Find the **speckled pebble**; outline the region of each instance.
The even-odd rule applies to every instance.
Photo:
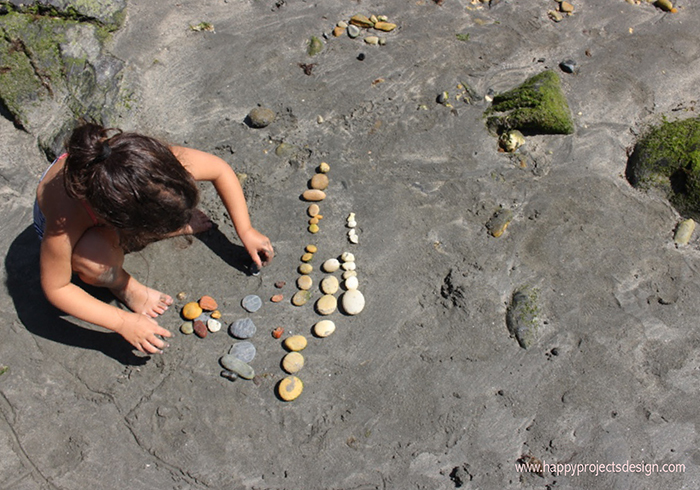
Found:
[[[322,190],[316,189],[309,189],[302,194],[302,198],[307,201],[317,202],[325,199],[326,195]]]
[[[292,304],[296,306],[302,306],[308,302],[311,297],[311,292],[307,290],[300,290],[295,293],[291,300]]]
[[[217,332],[221,329],[222,325],[220,321],[216,320],[216,319],[211,318],[207,320],[206,325],[208,330],[213,333]]]
[[[324,315],[329,315],[336,311],[337,307],[337,299],[330,294],[324,294],[316,303],[316,309],[319,314]]]
[[[201,338],[205,338],[207,335],[208,331],[206,325],[203,321],[197,320],[195,320],[193,324],[194,334]]]
[[[323,279],[320,286],[321,290],[323,293],[331,295],[337,292],[339,288],[339,283],[338,279],[334,276],[328,276]]]
[[[312,178],[310,182],[310,186],[312,189],[325,190],[329,184],[329,180],[327,175],[323,173],[316,173]]]
[[[320,208],[317,204],[313,203],[308,207],[307,212],[310,217],[314,217],[318,215],[320,212]]]
[[[246,363],[250,363],[254,358],[256,354],[256,350],[255,345],[248,341],[243,341],[241,342],[237,342],[230,347],[229,353],[242,361]]]
[[[247,311],[252,313],[260,309],[262,305],[262,301],[260,297],[256,295],[249,295],[244,297],[241,303],[243,308]]]
[[[284,342],[284,346],[290,351],[300,351],[304,349],[307,345],[307,339],[302,335],[294,335],[287,338]]]
[[[361,312],[365,305],[365,299],[363,295],[358,289],[352,289],[345,292],[342,296],[341,302],[344,312],[350,315],[355,315]]]
[[[313,279],[308,275],[301,275],[297,280],[297,287],[301,290],[308,290],[312,287],[313,283]]]
[[[231,354],[226,354],[220,358],[220,362],[223,367],[228,370],[236,374],[242,378],[247,379],[252,379],[255,375],[253,368],[249,365],[235,356]]]
[[[302,354],[298,352],[293,351],[285,355],[282,360],[282,367],[287,373],[292,374],[299,372],[303,368],[304,364],[304,358]]]
[[[336,328],[335,323],[331,320],[321,320],[314,325],[313,330],[314,334],[319,337],[324,338],[330,335],[334,332]]]
[[[256,330],[256,326],[250,318],[242,318],[232,323],[229,328],[229,333],[234,337],[241,339],[246,339],[251,337],[255,334]]]
[[[313,271],[313,267],[312,265],[307,263],[302,263],[298,268],[298,272],[301,274],[309,274]]]
[[[278,388],[278,393],[280,397],[285,401],[292,401],[298,397],[302,393],[303,389],[303,383],[298,377],[294,376],[290,376],[280,381]]]
[[[336,259],[334,258],[330,258],[332,259],[329,259],[324,262],[322,267],[323,271],[327,272],[328,273],[332,273],[338,270],[340,266],[340,262]]]
[[[330,167],[328,163],[324,162],[321,162],[318,168],[318,172],[323,173],[327,173],[330,171]]]
[[[192,334],[194,331],[194,325],[192,321],[186,321],[180,326],[180,330],[182,334],[188,335]]]

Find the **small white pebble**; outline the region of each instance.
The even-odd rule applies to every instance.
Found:
[[[348,277],[345,281],[345,286],[347,290],[357,289],[359,285],[359,282],[356,276],[350,276],[352,277]]]
[[[352,271],[356,270],[356,263],[354,262],[344,262],[342,265],[343,270],[347,271],[352,270]]]
[[[355,260],[354,254],[353,253],[345,251],[341,256],[341,260],[344,262],[354,262]]]
[[[355,228],[357,226],[357,222],[354,220],[347,222],[347,226],[350,228]]]
[[[355,219],[355,213],[353,212],[349,214],[347,218],[347,221],[354,221]]]
[[[349,240],[351,243],[358,244],[359,240],[358,236],[356,235],[351,235],[353,236],[349,236]]]

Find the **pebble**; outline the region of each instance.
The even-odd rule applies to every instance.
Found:
[[[319,229],[318,225],[315,223],[313,223],[309,225],[308,230],[310,233],[314,234],[318,233]]]
[[[318,172],[323,173],[327,173],[330,171],[330,167],[328,163],[324,162],[321,162],[318,168]]]
[[[316,303],[316,309],[318,313],[325,316],[331,314],[336,311],[337,307],[337,299],[330,294],[324,294]]]
[[[351,228],[355,228],[357,226],[357,222],[354,220],[352,220],[347,222],[347,227]]]
[[[252,109],[248,115],[248,119],[251,127],[256,128],[263,128],[274,122],[276,116],[275,112],[267,108],[261,107],[257,107]]]
[[[192,321],[186,321],[180,326],[180,330],[183,334],[188,335],[192,334],[194,331],[194,326]]]
[[[274,283],[275,288],[279,289],[283,288],[286,284],[286,282],[284,281],[278,281]]]
[[[333,36],[335,37],[339,37],[345,32],[345,28],[338,26],[336,26],[333,30]]]
[[[280,326],[281,327],[276,327],[271,333],[274,339],[280,339],[284,332],[284,328]]]
[[[574,6],[570,3],[565,1],[561,1],[559,7],[560,11],[564,13],[570,14],[574,12]]]
[[[562,14],[558,11],[554,10],[551,10],[547,12],[550,19],[554,21],[555,22],[559,22],[564,19],[563,18]]]
[[[180,301],[182,301],[186,299],[187,295],[185,292],[179,292],[178,294],[177,292],[176,298]]]
[[[359,290],[355,289],[351,289],[342,294],[342,306],[344,311],[349,315],[355,315],[361,312],[365,305],[365,300],[363,294]]]
[[[539,312],[540,308],[538,299],[539,293],[537,289],[530,286],[525,286],[520,288],[513,293],[511,302],[507,309],[506,322],[509,332],[518,342],[522,348],[527,349],[538,340],[541,321],[539,318]]]
[[[343,270],[346,271],[352,271],[356,270],[356,266],[357,267],[355,262],[344,262],[342,265]]]
[[[317,216],[310,219],[309,222],[310,225],[314,224],[318,224],[319,223],[319,219],[318,216]]]
[[[226,369],[225,369],[220,372],[220,376],[221,376],[231,381],[236,381],[234,380],[238,379],[238,375],[235,373]]]
[[[271,302],[278,303],[282,301],[284,297],[282,294],[278,294],[274,295],[270,298]]]
[[[379,37],[375,36],[368,36],[364,38],[364,42],[367,44],[371,45],[375,45],[379,44]]]
[[[314,334],[319,337],[324,338],[330,335],[335,331],[336,327],[334,322],[330,320],[321,320],[314,325],[313,330]]]
[[[359,36],[361,32],[360,28],[352,24],[348,26],[347,31],[349,37],[353,39],[357,38]]]
[[[291,300],[292,304],[296,306],[302,306],[308,302],[311,297],[311,292],[307,290],[300,290],[294,294]]]
[[[222,317],[222,313],[218,310],[215,310],[211,312],[210,316],[215,319],[219,319]]]
[[[242,339],[246,339],[250,338],[255,334],[256,330],[256,326],[250,318],[244,318],[235,321],[230,325],[229,330],[230,335],[237,338]]]
[[[348,27],[348,23],[344,21],[340,20],[337,24],[336,23],[337,27],[346,28]]]
[[[292,401],[298,397],[302,393],[303,389],[303,383],[298,377],[294,376],[290,376],[280,381],[278,388],[278,393],[280,397],[285,401]]]
[[[246,341],[238,342],[234,343],[229,351],[229,354],[234,356],[240,360],[246,363],[250,363],[254,358],[256,354],[256,349],[253,343]]]
[[[212,311],[217,309],[218,305],[216,301],[210,296],[205,295],[200,298],[198,303],[202,310],[207,311]]]
[[[284,341],[284,345],[289,351],[293,351],[295,352],[303,350],[307,345],[307,339],[302,335],[294,335],[289,337]]]
[[[357,56],[357,60],[362,61],[364,61],[366,57],[367,56],[363,53],[359,53]]]
[[[687,245],[689,242],[695,229],[696,225],[695,221],[692,219],[688,219],[681,222],[678,226],[674,236],[674,243],[677,245]]]
[[[322,173],[316,173],[312,178],[310,182],[311,189],[324,190],[329,186],[329,180],[326,174]]]
[[[353,253],[345,251],[341,256],[341,260],[344,262],[353,262],[355,261],[355,257]]]
[[[365,28],[369,28],[373,27],[373,23],[370,19],[365,16],[360,14],[355,14],[350,20],[350,24],[356,26]]]
[[[199,317],[202,313],[202,309],[197,302],[189,302],[183,306],[182,313],[183,318],[187,320],[193,320]]]
[[[222,326],[221,322],[216,319],[210,318],[206,323],[207,328],[211,333],[218,332],[221,328]]]
[[[396,28],[397,26],[396,24],[383,21],[379,21],[374,24],[374,28],[385,32],[390,32]]]
[[[243,308],[247,311],[252,313],[260,309],[262,305],[262,301],[260,297],[256,295],[249,295],[244,297],[241,303]]]
[[[308,253],[303,254],[301,258],[301,261],[304,262],[310,262],[313,258],[314,254],[312,253],[306,252]]]
[[[304,358],[302,354],[298,352],[290,352],[283,357],[282,362],[282,367],[287,373],[292,374],[299,372],[303,368],[304,364]]]
[[[357,274],[356,270],[350,270],[343,272],[342,277],[345,281],[346,280],[350,277],[356,277],[357,275]]]
[[[576,66],[576,62],[573,60],[568,60],[562,61],[559,65],[560,69],[566,73],[570,73],[568,74],[574,73]]]
[[[320,207],[318,206],[319,205],[314,203],[309,206],[307,212],[310,217],[314,217],[318,215],[320,211]]]
[[[325,272],[330,273],[332,273],[336,271],[340,268],[340,263],[336,258],[332,258],[327,260],[323,263],[322,268]]]
[[[334,276],[328,276],[322,280],[320,287],[323,293],[331,295],[338,291],[339,287],[339,283],[338,279]]]
[[[314,245],[313,245],[310,244],[306,246],[305,249],[308,253],[312,253],[313,254],[317,252],[318,248]]]
[[[195,320],[193,324],[193,330],[196,335],[201,338],[205,338],[207,335],[208,331],[206,325],[203,321],[199,320]]]
[[[348,238],[351,243],[357,244],[359,241],[358,235],[356,233],[354,228],[348,232]]]
[[[309,274],[313,271],[313,267],[312,265],[307,263],[302,263],[298,268],[298,272],[301,274]]]
[[[525,138],[523,134],[518,130],[510,130],[503,133],[499,138],[499,146],[504,150],[511,153],[516,151],[519,148],[525,143]]]
[[[220,362],[223,367],[228,370],[236,374],[242,378],[247,379],[252,379],[255,375],[253,368],[245,362],[241,360],[235,356],[231,354],[226,354],[220,358]]]
[[[307,201],[316,202],[321,201],[326,198],[326,194],[322,190],[316,189],[308,189],[302,194],[302,198]]]
[[[345,287],[347,290],[351,290],[356,289],[359,287],[359,282],[356,276],[351,276],[353,277],[348,277],[345,281]]]
[[[297,280],[297,287],[301,290],[308,290],[312,287],[313,283],[313,279],[308,275],[301,275]]]
[[[513,218],[513,214],[510,209],[502,208],[495,212],[491,219],[486,223],[486,227],[491,235],[497,238],[503,234]]]

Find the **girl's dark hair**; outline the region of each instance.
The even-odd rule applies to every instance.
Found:
[[[123,247],[129,250],[136,250],[181,228],[188,223],[199,200],[198,188],[194,179],[166,145],[150,137],[88,123],[75,128],[67,143],[67,158],[64,168],[64,185],[69,196],[75,199],[87,201],[97,216],[119,231]]]

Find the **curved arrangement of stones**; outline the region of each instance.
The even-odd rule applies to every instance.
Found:
[[[181,311],[181,315],[185,321],[180,325],[180,332],[186,335],[194,334],[200,338],[205,338],[209,332],[213,333],[219,331],[222,325],[220,321],[221,315],[216,300],[209,296],[203,296],[196,302],[189,302],[184,305]],[[184,298],[184,293],[180,293],[177,297]]]
[[[356,14],[348,21],[339,21],[334,28],[332,33],[334,37],[340,37],[346,33],[349,38],[354,39],[359,38],[364,30],[368,34],[363,37],[365,43],[371,45],[386,45],[386,38],[378,34],[391,32],[398,26],[390,22],[387,16],[383,15],[371,15],[368,17],[360,14]]]

